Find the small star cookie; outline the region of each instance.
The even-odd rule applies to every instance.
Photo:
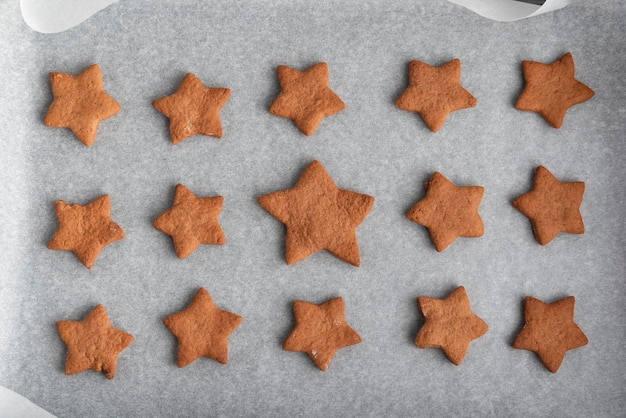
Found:
[[[94,142],[99,122],[116,114],[120,109],[120,105],[104,91],[101,73],[98,65],[94,64],[86,69],[77,76],[72,76],[68,74],[57,72],[50,72],[50,80],[54,98],[44,119],[44,126],[70,128],[76,137],[86,146],[91,146]]]
[[[567,110],[574,105],[582,103],[590,99],[595,94],[589,87],[574,78],[574,64],[572,55],[568,52],[559,59],[548,65],[533,61],[522,61],[522,69],[524,74],[525,86],[516,103],[515,108],[522,111],[530,111],[538,113],[554,128],[560,128]]]
[[[486,333],[488,329],[487,324],[470,310],[470,304],[464,286],[459,286],[443,300],[426,297],[418,297],[417,301],[420,309],[425,319],[425,323],[420,329],[415,339],[415,345],[419,348],[439,348],[443,350],[449,360],[455,365],[459,365],[465,356],[470,342]]]
[[[62,341],[67,347],[67,353],[65,365],[65,374],[69,375],[82,372],[89,369],[104,373],[108,379],[114,379],[118,355],[134,340],[133,336],[111,326],[106,310],[102,305],[98,305],[80,322],[66,320],[56,322],[57,330]]]
[[[321,62],[302,72],[287,66],[278,66],[277,70],[281,91],[279,95],[270,106],[269,112],[273,115],[291,119],[302,133],[308,136],[312,135],[324,117],[332,115],[344,109],[346,104],[328,87],[328,64]]]
[[[360,343],[362,338],[344,321],[344,302],[340,296],[318,305],[303,301],[293,301],[293,310],[296,324],[283,344],[283,349],[287,351],[302,352],[307,353],[316,366],[323,371],[327,369],[336,351],[341,348]]]

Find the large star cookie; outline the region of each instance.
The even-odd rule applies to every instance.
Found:
[[[450,112],[475,106],[477,101],[469,92],[460,85],[461,68],[459,59],[455,59],[437,67],[431,66],[423,62],[415,60],[409,62],[409,86],[396,101],[396,106],[403,110],[418,113],[424,122],[431,131],[436,132],[440,129]]]
[[[188,137],[199,134],[221,138],[223,133],[219,116],[219,112],[230,96],[231,90],[227,88],[206,88],[194,74],[188,73],[183,79],[177,90],[174,94],[153,101],[153,106],[160,112],[170,119],[170,135],[172,143],[176,144]]]
[[[409,209],[405,216],[410,220],[424,226],[428,229],[431,239],[437,251],[440,252],[447,248],[457,237],[479,237],[483,235],[483,223],[478,211],[478,207],[482,198],[484,190],[482,186],[472,186],[458,187],[436,171],[424,185],[426,196]]]
[[[535,352],[548,370],[553,373],[557,372],[567,351],[586,345],[588,341],[584,333],[573,321],[575,298],[570,296],[549,304],[529,296],[524,299],[524,316],[525,324],[511,345],[515,348],[529,350]]]
[[[114,378],[118,355],[123,350],[134,340],[133,336],[111,326],[105,309],[102,305],[98,305],[80,322],[66,320],[56,322],[57,329],[60,337],[67,347],[67,352],[65,366],[65,374],[70,375],[90,369],[98,372],[103,371],[108,379]]]
[[[303,301],[293,301],[293,310],[296,324],[283,344],[283,349],[287,351],[303,352],[307,353],[316,366],[323,371],[327,369],[336,351],[341,348],[360,343],[362,338],[344,321],[344,302],[340,296],[318,305]]]
[[[153,223],[154,228],[171,236],[175,247],[176,255],[181,259],[186,258],[201,244],[214,244],[221,245],[225,244],[225,238],[217,219],[224,200],[222,196],[218,196],[199,198],[194,195],[191,191],[181,184],[177,184],[175,191],[174,201],[172,207],[158,216]]]
[[[72,251],[85,267],[91,268],[103,247],[124,237],[124,232],[117,224],[110,219],[110,200],[108,195],[104,195],[85,205],[68,204],[62,200],[55,201],[55,210],[59,225],[57,230],[47,245],[48,249]]]
[[[525,82],[525,86],[516,103],[516,109],[524,111],[532,111],[538,113],[554,128],[560,128],[567,110],[574,105],[584,102],[591,98],[595,93],[589,87],[574,78],[574,63],[571,53],[566,53],[559,59],[548,65],[533,61],[522,61],[522,66]]]
[[[344,109],[346,104],[328,87],[328,64],[321,62],[302,72],[287,66],[278,66],[277,70],[281,91],[279,95],[270,106],[269,112],[274,115],[290,119],[294,122],[300,131],[308,136],[312,135],[324,117],[332,115]]]
[[[209,293],[203,288],[199,288],[188,307],[184,310],[170,315],[163,320],[164,324],[178,340],[178,351],[177,366],[181,369],[197,359],[203,356],[224,364],[228,363],[228,337],[242,322],[243,318],[230,312],[216,308]]]
[[[463,286],[459,286],[443,300],[426,297],[417,297],[419,307],[425,319],[425,323],[420,329],[415,339],[415,345],[419,348],[441,348],[452,363],[459,365],[465,356],[470,342],[482,336],[488,329],[488,325],[471,311],[468,297]]]
[[[70,128],[76,137],[87,146],[91,146],[94,142],[99,122],[112,116],[120,110],[119,104],[104,91],[100,68],[95,64],[86,69],[76,77],[68,74],[57,72],[50,72],[50,80],[54,98],[44,119],[44,125],[52,127]]]
[[[268,194],[258,198],[258,203],[275,218],[286,226],[285,257],[287,264],[291,265],[306,258],[315,252],[325,249],[338,258],[355,266],[360,266],[359,250],[356,235],[356,228],[368,214],[374,202],[374,197],[338,188],[318,161],[313,161],[304,170],[294,188]]]
[[[584,234],[584,224],[579,210],[582,200],[585,187],[584,182],[560,182],[544,166],[538,166],[536,170],[533,185],[530,191],[518,197],[512,202],[513,206],[530,219],[536,239],[541,245],[546,245],[560,232],[579,234]]]

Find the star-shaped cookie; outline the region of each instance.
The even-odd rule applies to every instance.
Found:
[[[465,356],[470,342],[486,333],[488,329],[487,324],[470,310],[470,304],[464,286],[459,286],[443,300],[426,297],[417,297],[418,305],[425,319],[425,323],[420,329],[415,339],[415,345],[419,348],[441,348],[452,363],[456,365],[460,364]]]
[[[319,62],[303,72],[286,66],[278,66],[277,70],[281,91],[279,95],[270,106],[269,111],[272,115],[284,117],[292,120],[301,132],[308,136],[312,135],[324,117],[332,115],[344,109],[346,104],[328,87],[328,65],[324,62]]]
[[[153,101],[153,106],[160,112],[170,119],[170,135],[172,143],[176,144],[188,137],[199,134],[221,138],[223,133],[219,116],[219,112],[230,96],[231,90],[227,88],[206,88],[194,74],[188,73],[183,79],[177,90],[174,94]]]
[[[537,112],[554,128],[560,128],[567,110],[574,105],[587,101],[594,95],[594,91],[574,78],[574,64],[572,55],[568,52],[559,59],[550,64],[545,64],[533,61],[522,61],[522,68],[525,82],[525,86],[517,101],[515,106],[517,110]]]
[[[104,195],[83,206],[78,204],[68,204],[62,200],[55,201],[55,210],[59,225],[55,233],[47,245],[48,249],[72,251],[86,268],[91,268],[103,247],[124,237],[124,232],[117,224],[110,219],[110,200],[108,195]]]
[[[123,350],[134,340],[133,336],[111,326],[106,310],[102,305],[98,305],[80,322],[66,320],[56,322],[57,329],[61,339],[67,347],[67,352],[65,366],[65,374],[69,375],[85,371],[90,369],[98,372],[103,371],[108,379],[114,378],[118,355]]]
[[[440,252],[447,248],[457,237],[479,237],[483,235],[483,223],[478,211],[478,207],[481,201],[484,190],[482,186],[472,186],[458,187],[436,171],[424,185],[426,196],[409,209],[405,216],[410,220],[424,226],[428,229],[431,239],[437,251]]]
[[[176,255],[181,259],[187,258],[200,244],[213,244],[222,245],[226,242],[223,232],[218,222],[218,217],[225,199],[221,196],[198,198],[187,188],[181,184],[177,184],[175,191],[174,201],[172,207],[158,216],[153,222],[154,228],[171,236],[175,247]]]
[[[460,85],[461,68],[459,59],[455,59],[437,67],[431,66],[423,62],[415,60],[409,62],[409,86],[396,101],[396,106],[405,111],[418,113],[424,122],[431,131],[436,132],[440,129],[450,112],[476,106],[476,100],[469,92]]]
[[[560,182],[544,166],[538,166],[536,170],[533,185],[530,191],[518,197],[512,202],[513,206],[530,219],[536,239],[541,245],[546,245],[560,232],[579,234],[584,234],[584,224],[579,210],[582,200],[585,187],[584,182]]]
[[[287,351],[302,352],[307,353],[316,366],[323,371],[327,369],[336,351],[341,348],[360,343],[362,338],[344,321],[344,301],[340,296],[318,305],[303,301],[293,301],[293,310],[296,324],[283,344],[283,349]]]
[[[163,320],[164,324],[178,340],[178,353],[177,366],[181,369],[197,359],[203,356],[224,364],[228,363],[228,337],[242,322],[243,318],[230,312],[218,309],[213,302],[209,293],[204,288],[200,288],[196,293],[192,301],[186,309],[168,316]]]
[[[287,264],[291,265],[306,258],[315,252],[325,249],[338,258],[355,266],[360,266],[359,250],[356,235],[356,228],[368,214],[375,199],[367,195],[337,188],[319,161],[313,161],[304,170],[294,188],[268,194],[257,198],[258,203],[275,218],[286,226],[285,257]]]
[[[575,298],[570,296],[549,304],[529,296],[524,299],[524,316],[525,324],[511,345],[515,348],[529,350],[535,352],[548,370],[553,373],[557,372],[567,351],[586,345],[588,341],[584,333],[573,321]]]
[[[57,72],[50,72],[50,80],[54,98],[43,121],[46,126],[55,127],[70,128],[76,137],[87,146],[91,146],[94,142],[99,122],[112,116],[120,110],[120,105],[104,91],[99,65],[95,64],[86,69],[76,77],[68,74]]]

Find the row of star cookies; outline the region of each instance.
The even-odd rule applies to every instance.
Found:
[[[94,64],[77,76],[56,72],[49,73],[54,99],[44,119],[44,124],[53,127],[70,128],[77,138],[87,146],[93,145],[99,122],[116,114],[120,109],[119,104],[104,91],[99,65]],[[396,107],[407,111],[418,113],[429,129],[435,133],[439,130],[450,112],[475,106],[477,100],[460,85],[460,61],[456,59],[437,67],[418,61],[409,61],[409,86],[396,101]],[[277,70],[281,91],[268,110],[271,114],[291,119],[302,133],[308,136],[313,134],[324,117],[332,115],[344,109],[346,104],[328,86],[328,65],[322,61],[303,72],[286,66],[279,66]],[[537,112],[555,128],[560,128],[568,108],[591,98],[595,93],[588,87],[574,78],[574,62],[570,52],[548,65],[532,61],[522,61],[525,83],[525,87],[514,106],[520,110]],[[232,93],[229,88],[206,88],[195,75],[190,73],[185,76],[176,92],[153,102],[154,107],[170,119],[170,140],[175,144],[188,137],[199,134],[221,138],[223,134],[219,112]]]
[[[314,160],[305,169],[294,187],[260,196],[256,201],[270,214],[286,226],[285,258],[288,265],[294,264],[324,249],[340,259],[355,266],[361,265],[356,230],[368,214],[374,202],[373,196],[338,188],[320,162]],[[458,237],[479,237],[483,235],[483,222],[477,210],[484,192],[481,186],[456,186],[437,171],[425,184],[426,195],[405,213],[407,218],[427,228],[436,250],[441,252]],[[536,169],[532,189],[514,200],[511,204],[530,219],[537,241],[544,246],[560,232],[583,234],[584,226],[579,209],[584,191],[584,182],[560,182],[542,165]],[[54,203],[59,226],[47,246],[51,249],[72,251],[85,267],[91,268],[103,247],[124,237],[123,229],[110,219],[110,201],[107,194],[85,205],[68,204],[60,199]],[[171,236],[177,256],[182,259],[188,256],[201,244],[225,244],[225,236],[217,220],[224,201],[222,196],[198,197],[181,184],[177,184],[172,206],[154,220],[153,227]]]
[[[176,338],[178,343],[177,366],[182,369],[201,357],[210,358],[222,364],[228,363],[228,336],[242,323],[242,316],[217,308],[207,290],[200,288],[187,308],[166,317],[163,322]],[[575,298],[570,296],[548,304],[529,296],[524,299],[524,325],[512,343],[513,348],[533,351],[550,372],[555,373],[559,368],[567,351],[586,345],[588,341],[584,333],[573,321]],[[344,317],[344,301],[340,296],[319,304],[296,300],[292,304],[295,324],[282,346],[285,351],[306,353],[317,367],[323,371],[327,369],[337,350],[360,343],[361,339],[358,333],[348,325]],[[473,313],[464,287],[460,286],[443,299],[417,297],[418,306],[424,318],[424,323],[419,330],[415,339],[415,345],[419,348],[440,348],[454,365],[460,365],[465,356],[471,342],[487,332],[488,326],[484,321]],[[57,321],[56,326],[61,339],[67,347],[65,374],[70,375],[91,369],[105,374],[110,380],[114,377],[118,355],[133,341],[134,336],[113,327],[103,306],[98,304],[82,321]]]

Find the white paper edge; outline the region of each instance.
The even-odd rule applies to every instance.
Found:
[[[0,416],[10,418],[56,418],[56,417],[33,403],[27,399],[20,395],[0,385]]]
[[[460,5],[484,17],[498,21],[515,21],[560,9],[567,6],[572,0],[546,0],[544,4],[540,6],[513,0],[447,0],[453,3]]]
[[[29,27],[36,31],[43,33],[56,33],[64,31],[73,27],[79,24],[101,10],[119,0],[20,0],[20,7],[23,18]]]

